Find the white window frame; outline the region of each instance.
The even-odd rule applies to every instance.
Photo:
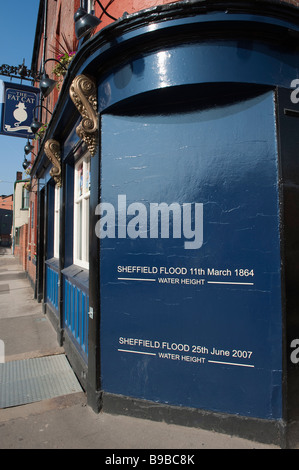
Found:
[[[74,176],[74,231],[73,258],[74,264],[86,269],[89,269],[89,210],[90,188],[90,154],[86,153],[75,165]],[[81,180],[80,178],[80,168],[82,164],[83,172]]]
[[[53,253],[55,258],[59,258],[60,235],[60,188],[56,183],[55,187],[54,200],[54,244]]]
[[[23,185],[22,190],[22,207],[20,207],[24,210],[28,210],[29,208],[29,192]]]

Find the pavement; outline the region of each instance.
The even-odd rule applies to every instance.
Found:
[[[0,449],[102,449],[107,458],[115,458],[121,455],[120,450],[136,450],[148,450],[167,449],[180,452],[205,449],[280,449],[274,445],[267,445],[232,436],[204,430],[124,416],[110,414],[103,412],[96,414],[87,404],[85,392],[81,389],[63,395],[39,399],[31,403],[21,403],[16,406],[4,407],[0,409]],[[42,306],[34,298],[34,294],[26,275],[9,249],[0,247],[0,338],[5,344],[5,365],[24,365],[30,359],[60,355],[64,355],[64,349],[58,345],[56,332],[42,310]],[[23,385],[15,379],[11,393]],[[1,371],[0,367],[0,396],[1,394]],[[130,463],[128,460],[121,463]]]

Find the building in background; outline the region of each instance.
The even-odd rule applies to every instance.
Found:
[[[299,337],[298,306],[298,229],[299,178],[298,157],[298,61],[299,13],[296,2],[248,1],[190,1],[176,2],[132,0],[118,2],[41,0],[31,68],[44,76],[39,83],[43,96],[38,118],[40,125],[32,156],[29,235],[31,257],[27,266],[38,297],[52,322],[94,411],[104,410],[213,429],[258,440],[285,444],[287,426],[292,417],[292,388],[298,379],[290,348],[292,340]]]
[[[11,195],[5,196],[7,195],[4,195],[0,196],[0,209],[13,210],[13,195]]]
[[[16,179],[14,186],[14,191],[13,198],[14,202],[13,211],[13,219],[12,242],[12,249],[13,253],[19,260],[25,271],[28,267],[28,232],[29,210],[29,178],[23,179],[22,176],[22,172],[17,172]]]
[[[6,196],[5,194],[0,197],[0,245],[3,246],[7,246],[7,247],[11,246],[12,225],[13,211],[13,195]]]

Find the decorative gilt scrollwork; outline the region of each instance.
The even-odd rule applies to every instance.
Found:
[[[61,187],[62,184],[61,179],[61,165],[60,146],[59,142],[53,139],[50,139],[46,141],[44,148],[46,154],[49,160],[52,162],[53,166],[50,172],[51,178],[52,176],[58,187]]]
[[[78,137],[85,142],[91,155],[94,156],[96,152],[98,131],[97,110],[97,98],[95,81],[90,77],[83,75],[79,75],[74,79],[70,88],[70,96],[82,117],[82,121],[76,130]]]

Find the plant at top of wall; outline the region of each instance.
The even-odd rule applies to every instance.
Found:
[[[78,39],[72,41],[72,44],[69,43],[65,35],[62,33],[61,37],[63,42],[57,41],[58,45],[54,47],[55,46],[50,46],[51,50],[55,54],[55,58],[59,61],[53,69],[52,72],[59,80],[57,84],[57,89],[60,89],[61,82],[66,74],[66,70],[70,64],[74,57],[76,53],[78,45]]]
[[[29,175],[30,175],[32,167],[32,165],[30,164],[25,171],[26,174]]]
[[[46,123],[42,125],[37,132],[36,131],[35,138],[33,139],[38,140],[42,140],[47,129],[48,125],[48,123]]]
[[[31,189],[31,183],[32,182],[29,181],[25,182],[24,187],[27,191],[30,191]]]
[[[66,72],[65,68],[69,68],[68,67],[76,53],[75,51],[69,51],[71,52],[66,52],[57,56],[57,60],[59,60],[59,61],[52,71],[54,75],[55,74],[57,78],[60,78],[65,76]]]

